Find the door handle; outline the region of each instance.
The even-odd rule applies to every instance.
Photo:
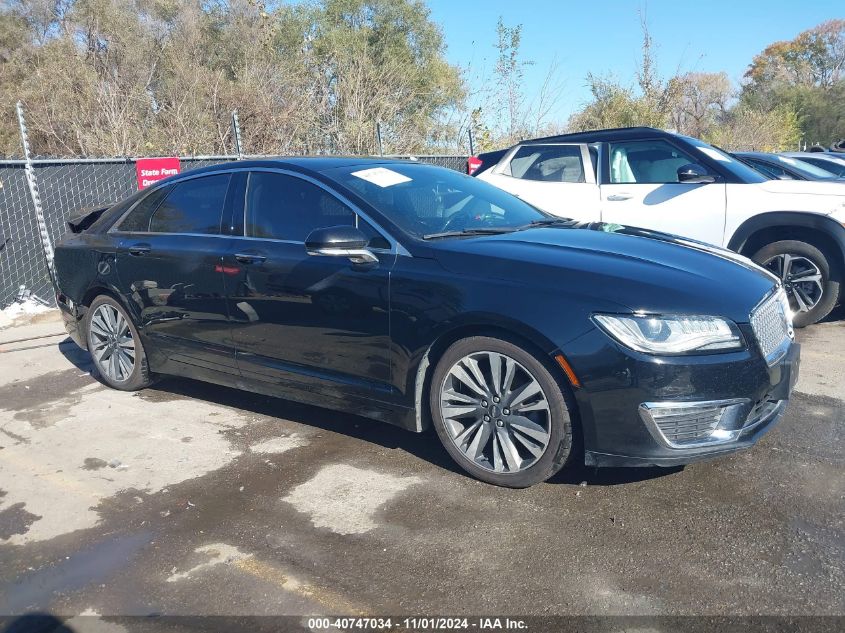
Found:
[[[610,201],[622,201],[627,200],[633,197],[632,194],[626,193],[620,193],[608,195],[607,200]]]
[[[131,245],[127,249],[130,255],[135,256],[141,256],[145,255],[151,251],[151,247],[150,244],[144,243],[139,243]]]
[[[243,264],[253,264],[262,263],[266,260],[266,256],[257,254],[245,254],[235,254],[234,256],[237,261]]]

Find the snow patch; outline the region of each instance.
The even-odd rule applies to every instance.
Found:
[[[29,316],[33,316],[54,309],[49,306],[42,303],[31,297],[20,301],[16,301],[0,311],[0,328],[13,325],[16,320]]]

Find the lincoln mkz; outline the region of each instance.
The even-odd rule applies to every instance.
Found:
[[[421,433],[432,425],[446,450],[462,468],[481,480],[504,486],[525,487],[548,479],[569,462],[598,466],[677,465],[748,448],[782,416],[798,373],[799,349],[794,341],[789,304],[777,278],[736,253],[665,234],[603,223],[578,223],[550,215],[481,180],[449,170],[408,161],[326,158],[297,158],[220,164],[163,180],[121,202],[71,219],[71,231],[56,247],[58,301],[71,337],[90,352],[103,381],[115,389],[140,390],[162,375],[178,375],[356,414]]]

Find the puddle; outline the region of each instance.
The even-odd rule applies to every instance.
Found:
[[[74,554],[57,564],[21,574],[13,583],[5,586],[0,585],[0,611],[4,614],[18,614],[32,610],[47,610],[52,600],[56,595],[77,591],[93,584],[103,584],[110,578],[119,573],[123,573],[144,547],[152,541],[152,532],[143,532],[107,540]]]
[[[25,510],[25,504],[20,502],[0,510],[0,539],[9,539],[14,535],[18,535],[26,533],[32,524],[41,517]]]

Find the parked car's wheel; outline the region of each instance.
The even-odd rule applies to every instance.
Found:
[[[510,342],[490,337],[470,337],[456,342],[447,349],[435,368],[430,386],[430,404],[433,423],[446,450],[461,467],[477,478],[493,484],[516,488],[529,486],[546,480],[562,468],[572,452],[572,425],[569,406],[560,386],[545,365],[529,352]]]
[[[138,332],[131,319],[122,306],[110,296],[101,295],[93,301],[86,315],[86,326],[88,349],[103,381],[113,388],[130,391],[144,388],[153,383],[153,376],[149,370],[147,359]]]
[[[803,327],[818,322],[830,313],[837,303],[840,290],[840,280],[835,274],[828,257],[816,247],[808,243],[795,240],[784,240],[769,244],[758,251],[751,259],[767,268],[780,278],[787,292],[793,312],[795,327]]]

